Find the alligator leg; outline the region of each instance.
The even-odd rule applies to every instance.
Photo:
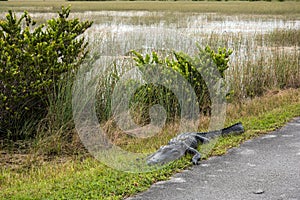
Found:
[[[204,144],[209,142],[210,141],[207,137],[199,135],[198,136],[197,134],[196,139],[200,141]]]
[[[192,157],[192,162],[194,165],[198,165],[198,161],[199,162],[201,158],[201,154],[195,149],[190,147],[189,146],[188,151],[194,154],[193,159]]]

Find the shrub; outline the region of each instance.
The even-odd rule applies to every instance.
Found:
[[[27,136],[33,136],[31,132],[22,133],[19,129],[29,122],[37,120],[46,113],[47,98],[51,92],[55,94],[60,80],[63,79],[64,73],[69,72],[75,73],[79,65],[87,55],[87,43],[81,35],[93,24],[90,22],[81,22],[77,19],[68,19],[70,12],[70,8],[63,8],[58,13],[58,18],[49,20],[44,24],[34,27],[35,23],[26,11],[18,20],[15,14],[10,10],[6,17],[6,20],[0,22],[0,84],[0,118],[1,136],[13,138],[23,138]]]
[[[225,72],[228,67],[229,57],[232,53],[232,51],[225,48],[219,48],[217,53],[208,46],[204,49],[198,47],[199,50],[197,55],[192,57],[182,52],[173,52],[173,57],[170,59],[167,57],[163,59],[158,56],[156,52],[153,52],[152,55],[146,54],[145,56],[135,51],[133,51],[137,65],[142,72],[146,69],[153,68],[153,71],[159,65],[167,66],[163,73],[166,73],[166,77],[171,77],[167,68],[170,68],[179,73],[189,84],[195,92],[200,112],[209,115],[211,110],[211,96],[207,85],[207,81],[212,81],[217,80],[215,76],[215,72],[211,71],[210,66],[215,65],[220,76],[219,78],[225,78]],[[140,123],[149,123],[150,118],[149,114],[149,110],[153,105],[158,104],[162,105],[166,109],[168,118],[171,119],[180,115],[180,106],[178,100],[172,91],[171,91],[163,85],[147,84],[141,87],[136,91],[134,96],[131,101],[131,103],[135,111],[140,109],[139,118],[143,119]],[[167,80],[168,82],[174,80]],[[178,78],[172,78],[175,80]],[[176,84],[174,81],[173,85]]]

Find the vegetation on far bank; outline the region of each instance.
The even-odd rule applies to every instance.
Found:
[[[49,1],[9,1],[1,3],[0,11],[6,12],[11,9],[17,11],[22,11],[26,10],[32,12],[54,12],[59,10],[62,5],[65,6],[71,5],[73,12],[98,11],[155,11],[178,12],[215,13],[233,15],[275,15],[284,17],[295,16],[299,16],[300,4],[296,1],[279,2],[275,1],[271,2],[257,2],[235,1],[222,2],[208,1],[202,1],[198,2],[190,1],[178,1],[174,2],[164,1],[117,1],[119,2],[111,1],[99,2],[95,1],[75,2]]]

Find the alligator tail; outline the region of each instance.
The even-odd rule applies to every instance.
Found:
[[[208,138],[212,138],[218,136],[225,136],[231,134],[239,134],[244,132],[244,128],[241,122],[239,122],[237,123],[232,125],[228,127],[224,128],[220,130],[211,131],[207,132],[203,132],[197,133],[200,135]]]
[[[244,132],[245,131],[243,126],[241,122],[239,122],[235,124],[226,128],[222,129],[221,134],[223,136],[230,134],[239,134]]]

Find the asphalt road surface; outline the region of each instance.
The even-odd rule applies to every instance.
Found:
[[[200,164],[173,176],[170,180],[154,184],[149,190],[127,200],[224,200],[300,200],[300,118],[296,118],[281,129],[255,139],[246,142],[239,147],[231,149],[226,155],[218,157],[213,157],[209,160],[203,161]]]

